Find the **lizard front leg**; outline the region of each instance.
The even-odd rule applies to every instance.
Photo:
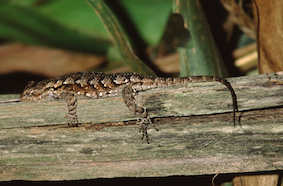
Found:
[[[77,127],[78,125],[78,120],[76,112],[77,103],[77,99],[75,95],[73,94],[75,93],[65,92],[60,95],[60,99],[61,99],[67,102],[68,112],[68,116],[67,114],[68,119],[67,124],[68,122],[68,126],[70,126]]]
[[[134,85],[130,84],[123,87],[122,92],[123,99],[126,105],[129,109],[130,110],[134,112],[138,118],[138,122],[137,122],[140,126],[140,132],[142,132],[142,137],[141,139],[142,141],[145,136],[148,144],[149,144],[149,139],[148,135],[147,130],[149,124],[152,124],[154,128],[158,131],[154,124],[152,123],[151,119],[146,111],[147,110],[137,105],[135,97],[136,93],[136,91],[131,87]]]

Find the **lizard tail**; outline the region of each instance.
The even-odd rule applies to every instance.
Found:
[[[207,82],[216,81],[221,83],[226,86],[229,90],[231,94],[233,102],[233,117],[234,127],[236,124],[236,112],[238,112],[237,98],[235,92],[230,83],[226,80],[222,78],[211,76],[191,76],[191,77],[173,78],[172,80],[173,82],[171,83],[178,85],[184,85],[193,82]]]
[[[226,86],[229,90],[231,94],[233,102],[233,117],[234,127],[236,124],[236,112],[238,112],[237,98],[233,88],[232,87],[228,81],[222,78],[211,76],[197,76],[179,77],[175,78],[169,77],[163,77],[143,76],[142,77],[139,75],[135,75],[134,78],[130,79],[131,82],[135,84],[134,89],[139,90],[145,90],[153,88],[162,87],[184,86],[190,83],[199,82],[209,82],[216,81],[221,83]]]

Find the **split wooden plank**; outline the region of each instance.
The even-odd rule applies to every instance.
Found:
[[[229,79],[235,89],[239,102],[241,126],[232,127],[231,99],[228,91],[220,85],[212,83],[191,85],[188,92],[186,88],[155,90],[160,94],[167,96],[162,102],[160,96],[143,93],[139,95],[139,101],[147,107],[152,116],[158,116],[153,119],[159,129],[158,133],[150,127],[149,132],[151,145],[139,140],[140,135],[134,121],[129,121],[135,118],[130,112],[121,117],[119,113],[125,113],[128,109],[123,105],[123,111],[112,109],[112,104],[102,106],[95,104],[101,110],[97,111],[85,109],[88,113],[96,113],[99,117],[109,117],[117,114],[119,119],[126,122],[109,122],[101,124],[95,124],[89,116],[82,111],[84,106],[89,100],[81,100],[79,118],[93,123],[83,123],[77,128],[67,128],[64,119],[57,121],[52,114],[41,120],[40,112],[49,107],[51,111],[58,104],[61,110],[56,112],[65,112],[65,103],[57,102],[52,102],[41,108],[41,104],[25,103],[1,104],[0,137],[0,180],[68,180],[102,178],[123,177],[159,177],[177,175],[195,175],[283,170],[283,114],[282,75],[272,76],[270,82],[265,74],[261,76],[233,78]],[[178,117],[160,117],[163,116],[182,116],[189,112],[193,112],[194,106],[199,104],[203,110],[194,114],[200,116]],[[192,101],[200,95],[204,97],[199,103],[195,102],[191,106],[188,100],[179,99],[183,94],[189,96]],[[176,108],[169,104],[168,95],[182,102]],[[9,116],[3,105],[10,106],[16,108],[22,105],[21,109],[11,111]],[[10,120],[8,116],[18,118],[14,125],[9,125]],[[222,95],[218,99],[214,99],[210,90]],[[205,110],[211,113],[220,113],[211,115],[202,115]],[[121,102],[119,98],[111,98],[112,102]],[[23,118],[16,112],[24,112]],[[102,104],[110,99],[102,99]],[[32,115],[39,113],[38,118]],[[186,112],[181,109],[191,110]],[[108,115],[107,109],[111,109]],[[106,121],[102,119],[98,123]],[[204,99],[205,105],[201,104]],[[205,97],[209,100],[205,102]],[[219,108],[213,104],[218,104]],[[168,110],[173,107],[173,111]],[[108,116],[99,116],[104,114]]]
[[[93,125],[86,125],[76,128],[66,128],[55,126],[5,129],[1,129],[0,146],[0,180],[69,180],[103,178],[124,177],[160,177],[176,175],[196,175],[250,172],[283,170],[283,131],[282,120],[283,108],[255,111],[247,111],[242,114],[242,127],[235,128],[222,119],[232,116],[229,114],[223,114],[208,116],[195,116],[184,119],[168,118],[155,120],[160,131],[156,132],[153,128],[149,130],[151,145],[147,145],[145,141],[140,141],[140,136],[136,125],[124,125],[112,127],[106,127],[99,130]]]
[[[146,107],[151,117],[185,116],[210,114],[232,112],[232,99],[230,93],[225,86],[217,82],[209,82],[205,83],[193,83],[188,85],[188,87],[175,88],[161,88],[138,93],[138,101],[141,106]],[[55,101],[54,102],[36,103],[26,103],[22,102],[6,104],[0,104],[0,128],[7,128],[31,126],[53,125],[66,123],[67,108],[65,102]],[[283,88],[282,84],[283,79],[283,75],[270,75],[271,82],[266,75],[259,75],[257,76],[232,78],[228,79],[235,90],[238,99],[239,111],[280,106],[283,105]],[[124,103],[121,96],[115,98],[95,99],[79,100],[77,111],[79,120],[82,123],[90,122],[95,123],[126,121],[135,119],[134,114],[130,112]],[[2,98],[0,96],[0,101],[19,97],[19,95],[7,95]],[[278,83],[272,81],[277,81]]]

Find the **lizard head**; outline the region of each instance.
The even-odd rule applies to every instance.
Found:
[[[40,82],[38,82],[30,81],[26,86],[20,96],[21,101],[28,102],[38,102],[46,100],[48,97],[48,92],[44,91]]]

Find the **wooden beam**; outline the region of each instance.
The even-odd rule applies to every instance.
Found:
[[[203,115],[221,113],[232,112],[232,99],[230,93],[225,86],[217,82],[209,82],[205,83],[191,83],[187,87],[177,88],[175,87],[150,90],[138,93],[138,101],[140,105],[146,107],[151,117],[183,116],[198,115]],[[54,102],[34,103],[26,103],[22,102],[7,104],[0,104],[0,128],[9,128],[29,126],[39,126],[65,124],[67,120],[64,118],[67,114],[66,102],[54,101]],[[239,109],[240,111],[273,107],[282,106],[282,96],[283,88],[282,83],[283,79],[283,75],[270,75],[271,80],[270,82],[267,75],[260,75],[258,76],[242,77],[232,78],[228,79],[235,90],[238,100]],[[79,120],[82,123],[92,122],[93,123],[100,123],[132,120],[136,118],[128,109],[124,103],[121,96],[113,98],[79,100],[77,111]],[[19,97],[19,95],[0,95],[0,102]],[[230,120],[232,124],[232,116]]]
[[[282,89],[283,75],[279,74],[268,79],[266,75],[233,78],[229,79],[236,92],[240,110],[241,126],[233,127],[232,116],[232,101],[228,91],[221,84],[213,83],[191,84],[189,88],[170,88],[147,91],[139,94],[138,98],[141,105],[145,105],[157,126],[159,131],[149,128],[150,144],[139,140],[138,126],[135,125],[134,116],[124,105],[121,98],[111,98],[96,100],[80,100],[78,115],[82,124],[77,128],[67,128],[63,116],[66,112],[66,104],[61,102],[41,103],[0,103],[0,180],[67,180],[120,177],[150,177],[178,175],[195,175],[283,170],[283,126],[283,93]],[[1,100],[7,100],[16,96],[4,95]]]

